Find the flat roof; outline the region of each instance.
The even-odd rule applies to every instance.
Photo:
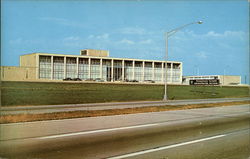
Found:
[[[121,60],[134,61],[138,61],[153,62],[166,62],[163,60],[153,60],[137,59],[125,58],[121,58],[105,57],[92,56],[76,55],[61,54],[49,53],[40,53],[36,52],[38,53],[33,53],[21,55],[22,56],[31,55],[33,54],[38,55],[53,56],[60,56],[73,57],[86,58],[101,59],[110,59]],[[182,64],[182,62],[174,61],[169,61],[167,62],[173,63],[177,63]]]

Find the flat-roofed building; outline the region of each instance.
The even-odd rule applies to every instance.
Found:
[[[106,82],[110,82],[121,81],[126,82],[130,81],[147,82],[164,83],[165,78],[164,74],[165,68],[165,61],[153,60],[130,59],[126,58],[113,58],[109,57],[109,52],[104,50],[81,50],[79,55],[65,55],[61,54],[39,53],[33,53],[20,56],[20,68],[33,68],[33,76],[29,76],[35,78],[35,80],[62,80],[68,78],[79,78],[83,80],[91,80],[100,79]],[[181,84],[182,80],[182,63],[174,61],[167,61],[167,82],[173,84]]]

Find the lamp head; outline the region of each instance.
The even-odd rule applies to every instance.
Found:
[[[198,21],[197,24],[202,24],[203,22],[202,21]]]

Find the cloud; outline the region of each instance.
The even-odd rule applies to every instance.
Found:
[[[89,39],[95,38],[95,36],[93,35],[89,35],[88,38]]]
[[[140,41],[139,44],[148,44],[152,43],[152,40],[151,39],[147,39],[147,40]]]
[[[199,58],[206,59],[208,57],[206,53],[207,52],[201,51],[197,53],[196,52],[196,56]]]
[[[118,29],[118,33],[125,34],[136,34],[141,35],[146,34],[146,30],[142,28],[136,27],[128,27],[124,28]]]
[[[69,22],[67,21],[69,20],[62,18],[48,17],[47,17],[43,17],[39,18],[40,20],[51,21],[63,23]]]
[[[90,35],[89,34],[88,39],[109,39],[109,34],[107,33],[103,33],[105,34],[97,35]]]
[[[105,33],[106,34],[99,35],[95,38],[99,39],[109,39],[109,34]]]
[[[15,39],[9,40],[9,44],[14,45],[26,45],[35,44],[39,44],[44,43],[44,41],[46,40],[37,38],[35,39],[27,39],[21,38],[17,38]]]
[[[232,49],[232,46],[226,43],[221,42],[217,44],[219,45],[218,46],[222,48],[228,49]]]
[[[115,42],[110,39],[110,34],[106,33],[102,33],[104,34],[94,35],[92,34],[85,37],[73,36],[66,37],[62,39],[63,44],[68,47],[84,47],[96,49],[100,49],[104,48],[105,49],[114,44]]]
[[[219,38],[236,38],[242,40],[244,40],[246,37],[247,35],[248,34],[242,31],[233,31],[227,30],[229,31],[225,31],[222,33],[217,33],[213,31],[210,31],[204,35],[202,36],[204,37]]]
[[[215,33],[214,31],[210,31],[206,34],[204,35],[207,37],[221,37],[222,35],[223,34]]]
[[[72,36],[68,37],[67,37],[62,40],[66,41],[75,41],[80,40],[80,37]]]
[[[76,27],[84,27],[86,26],[82,23],[70,20],[64,18],[50,17],[42,17],[40,18],[39,19],[39,20],[52,22],[57,24],[62,25]]]
[[[117,43],[132,45],[136,43],[135,42],[131,40],[125,39],[122,40]]]
[[[216,32],[212,30],[207,32],[208,33],[202,34],[198,34],[192,31],[188,30],[184,31],[179,31],[177,34],[173,35],[173,39],[178,40],[190,40],[191,38],[198,39],[205,39],[209,38],[216,39],[231,39],[246,40],[247,36],[247,33],[243,31],[235,31],[227,30],[223,32]]]

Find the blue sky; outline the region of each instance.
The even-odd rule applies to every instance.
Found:
[[[183,62],[183,71],[184,75],[204,75],[223,74],[224,72],[229,75],[241,75],[244,83],[245,81],[245,75],[249,76],[249,16],[249,5],[247,0],[215,1],[203,0],[184,1],[162,0],[156,1],[150,0],[146,1],[140,0],[107,1],[53,0],[40,1],[18,0],[3,0],[1,8],[2,16],[1,52],[2,56],[1,60],[1,64],[6,66],[19,66],[19,55],[36,52],[41,52],[79,55],[79,50],[84,49],[100,49],[109,50],[111,57],[131,58],[160,60],[164,59],[165,51],[165,45],[164,32],[168,31],[188,23],[200,20],[205,22],[201,25],[195,24],[189,26],[172,36],[169,40],[169,60]]]

